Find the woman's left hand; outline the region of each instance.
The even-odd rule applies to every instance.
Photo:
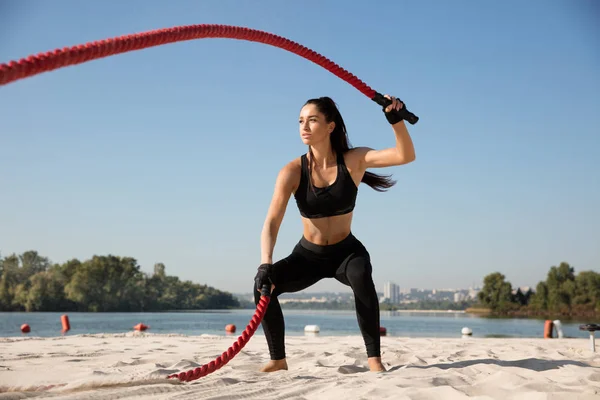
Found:
[[[392,104],[391,104],[384,108],[382,106],[382,110],[388,122],[393,125],[402,121],[406,115],[406,108],[403,102],[395,97],[388,95],[384,95],[385,98],[392,100]]]
[[[387,113],[392,111],[393,110],[399,111],[404,107],[404,103],[400,100],[393,96],[388,95],[384,95],[385,98],[392,100],[392,104],[386,107],[384,110]]]

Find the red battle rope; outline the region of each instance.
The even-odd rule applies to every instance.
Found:
[[[183,41],[206,38],[228,38],[263,43],[289,51],[305,58],[319,65],[353,86],[366,96],[381,106],[391,104],[390,100],[374,90],[355,76],[320,54],[286,38],[266,32],[243,27],[213,24],[181,26],[150,31],[107,39],[28,56],[17,61],[11,61],[0,65],[0,86],[38,74],[69,66],[74,65],[109,56],[166,44]],[[406,110],[406,120],[413,125],[418,121],[418,117]]]
[[[243,27],[207,24],[202,25],[180,26],[118,37],[56,50],[29,56],[18,61],[12,61],[0,65],[0,86],[45,72],[131,51],[182,41],[205,38],[226,38],[258,42],[281,48],[303,57],[319,65],[353,86],[366,96],[381,106],[386,106],[392,102],[371,88],[352,74],[318,53],[288,39],[266,32]],[[177,378],[181,381],[191,381],[212,373],[227,363],[242,349],[252,336],[261,322],[270,301],[270,292],[264,287],[254,315],[242,334],[230,348],[210,363],[186,372],[169,375],[168,378]],[[414,125],[419,118],[405,109],[405,120]]]
[[[253,335],[261,322],[267,309],[270,299],[269,290],[263,288],[261,298],[257,306],[255,313],[246,328],[238,338],[228,350],[224,352],[214,360],[197,368],[175,374],[170,375],[166,378],[177,378],[183,382],[187,382],[195,380],[207,375],[219,369],[230,361],[246,344]]]

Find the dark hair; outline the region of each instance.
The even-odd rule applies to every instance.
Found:
[[[325,96],[308,100],[305,105],[311,104],[316,106],[319,111],[324,115],[328,123],[335,122],[335,127],[330,136],[330,141],[332,148],[336,154],[345,154],[351,147],[347,135],[345,124],[335,102],[330,98]],[[364,175],[360,181],[366,184],[375,190],[381,192],[385,191],[395,185],[396,181],[392,180],[390,175],[380,175],[370,172],[365,171]],[[308,167],[309,177],[311,177],[313,155],[309,145],[310,161]],[[312,188],[312,180],[309,179],[311,186]]]

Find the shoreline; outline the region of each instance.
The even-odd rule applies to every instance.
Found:
[[[15,313],[32,314],[37,313],[44,314],[49,314],[53,313],[58,314],[116,314],[149,314],[153,313],[157,314],[170,313],[223,313],[235,311],[241,311],[254,312],[256,309],[244,308],[231,308],[229,309],[203,309],[191,310],[187,309],[183,310],[140,311],[0,311],[0,314],[5,313]],[[434,309],[398,309],[396,310],[380,310],[380,312],[423,312],[436,313],[467,313],[467,310],[460,310],[442,309],[438,310]],[[286,312],[345,312],[354,313],[355,309],[331,309],[317,308],[313,309],[307,308],[289,308],[281,307]]]

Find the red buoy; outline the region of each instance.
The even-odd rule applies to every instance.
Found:
[[[553,338],[553,331],[554,325],[552,320],[546,320],[544,326],[544,339]]]
[[[70,324],[68,316],[66,314],[61,316],[62,330],[62,334],[64,334],[70,330]]]
[[[23,333],[29,333],[30,331],[30,326],[27,324],[22,324],[20,329],[21,329],[22,334]]]
[[[379,332],[380,330],[380,336],[386,336],[387,332],[386,328],[384,327],[380,327]]]
[[[142,323],[140,323],[134,326],[134,328],[135,330],[140,331],[144,331],[150,327]]]
[[[234,333],[236,330],[236,326],[233,324],[229,324],[225,326],[225,331],[229,333]]]

